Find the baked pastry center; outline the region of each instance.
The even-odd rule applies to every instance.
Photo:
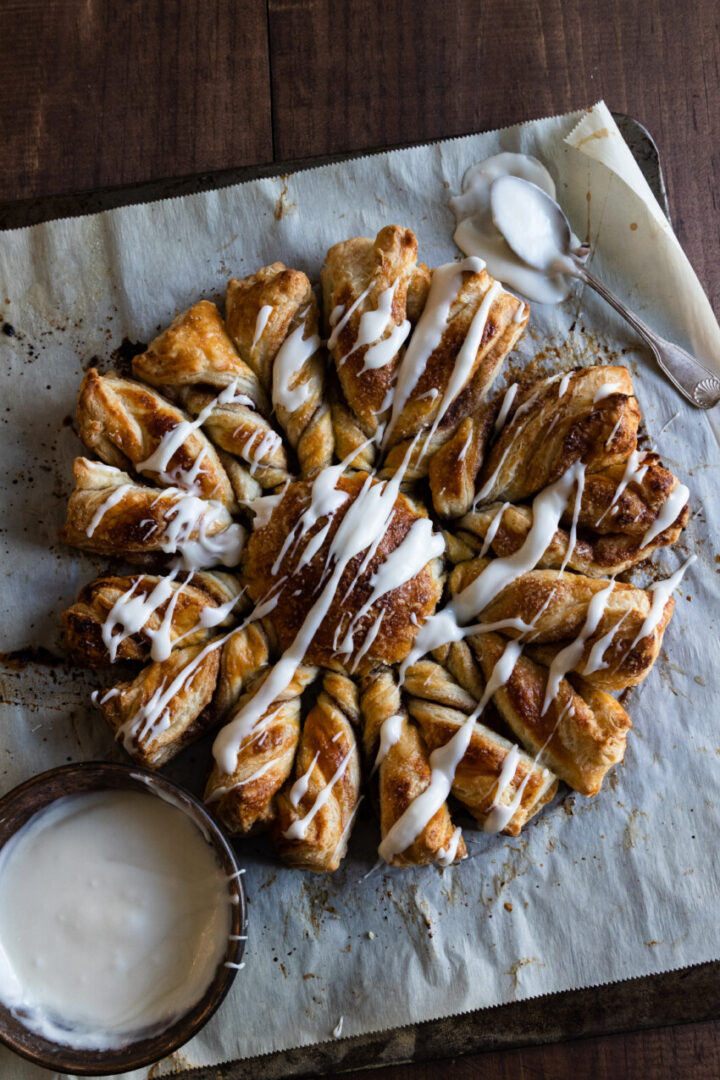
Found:
[[[388,523],[377,542],[347,560],[318,627],[304,651],[305,662],[350,671],[369,668],[375,662],[394,664],[406,658],[420,626],[434,611],[442,594],[441,560],[429,558],[434,544],[440,553],[445,545],[437,534],[433,537],[431,523],[404,494],[396,495]],[[316,519],[312,480],[290,483],[267,523],[255,528],[246,546],[242,576],[252,600],[257,604],[272,596],[277,601],[267,617],[283,650],[290,648],[304,625],[310,608],[342,556],[336,542],[342,523],[360,495],[383,485],[367,473],[361,472],[339,477],[333,491],[331,513]]]

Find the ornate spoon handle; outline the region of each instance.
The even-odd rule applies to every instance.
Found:
[[[702,409],[708,409],[720,402],[720,380],[687,352],[656,334],[641,320],[609,289],[583,266],[577,264],[577,276],[602,296],[635,330],[651,349],[659,366],[679,391],[695,406]]]

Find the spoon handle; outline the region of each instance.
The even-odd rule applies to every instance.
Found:
[[[702,409],[708,409],[720,402],[720,380],[686,351],[656,334],[641,320],[606,286],[583,266],[578,266],[577,276],[599,294],[630,324],[651,349],[659,366],[679,391],[695,406]]]

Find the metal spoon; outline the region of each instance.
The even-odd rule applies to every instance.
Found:
[[[493,220],[509,246],[524,263],[538,270],[566,274],[577,278],[600,294],[634,329],[650,348],[659,366],[679,391],[695,406],[702,409],[711,408],[720,401],[720,379],[687,352],[656,334],[643,322],[612,292],[584,266],[582,260],[590,250],[586,244],[573,249],[571,231],[567,218],[559,205],[541,189],[530,182],[514,176],[503,176],[494,181],[490,191],[490,201]],[[521,205],[524,213],[517,212]]]

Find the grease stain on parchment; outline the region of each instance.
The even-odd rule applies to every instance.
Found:
[[[288,183],[289,179],[292,174],[281,174],[280,178],[283,183],[283,187],[275,203],[274,214],[275,219],[279,221],[288,216],[297,210],[296,203],[288,198]]]

